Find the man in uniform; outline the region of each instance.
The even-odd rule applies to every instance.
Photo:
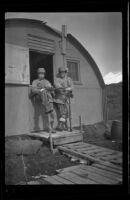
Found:
[[[36,98],[40,98],[41,102],[45,109],[45,113],[48,115],[49,123],[49,131],[52,131],[50,132],[55,133],[55,130],[53,128],[54,121],[53,104],[53,100],[52,96],[53,92],[53,88],[51,84],[48,80],[45,79],[45,73],[46,73],[44,68],[38,68],[37,72],[38,74],[38,79],[34,80],[32,84],[32,93]]]
[[[57,124],[57,129],[61,131],[64,130],[68,130],[67,122],[68,116],[68,99],[70,94],[72,94],[73,89],[73,85],[72,81],[70,77],[68,77],[68,68],[59,67],[58,72],[55,82],[55,108],[57,116],[58,126]]]

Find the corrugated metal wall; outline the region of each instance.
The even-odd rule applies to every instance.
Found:
[[[67,47],[67,57],[74,60],[75,58],[80,61],[81,85],[75,85],[74,96],[75,94],[75,102],[72,106],[73,124],[78,124],[78,115],[82,114],[83,118],[83,122],[87,124],[90,123],[94,123],[103,120],[102,105],[102,89],[99,84],[96,76],[87,61],[79,51],[70,44]],[[33,103],[29,98],[29,84],[25,85],[19,85],[8,84],[6,87],[5,101],[6,101],[5,107],[6,135],[18,134],[22,134],[27,132],[33,130],[36,124],[35,117],[34,113],[39,114],[40,108],[39,106],[37,111],[35,109]],[[63,58],[61,54],[61,50],[60,45],[61,38],[50,33],[45,31],[44,29],[38,28],[38,25],[22,23],[22,26],[18,23],[12,26],[6,27],[6,35],[5,39],[8,44],[18,45],[22,47],[35,49],[35,50],[44,52],[54,54],[54,64],[53,62],[55,77],[58,67],[63,64]],[[40,115],[39,122],[39,126],[42,131],[44,125]],[[46,122],[45,117],[44,122]]]

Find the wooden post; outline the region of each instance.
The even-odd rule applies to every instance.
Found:
[[[48,116],[49,130],[49,135],[50,149],[53,154],[53,147],[52,134],[52,130],[51,121],[52,123],[50,114],[49,112]]]
[[[66,44],[67,30],[67,26],[66,25],[62,25],[62,48],[63,62],[63,67],[66,68]]]
[[[81,114],[79,117],[79,123],[80,131],[82,134],[82,125],[81,118]]]
[[[53,146],[52,135],[51,131],[49,131],[49,135],[50,145],[50,149],[53,154]]]
[[[70,95],[69,98],[69,116],[70,128],[70,132],[72,132],[72,127],[71,114],[71,104]]]
[[[82,119],[80,114],[79,119],[80,132],[82,134],[83,133],[82,128]],[[83,141],[83,135],[82,137],[82,143]]]

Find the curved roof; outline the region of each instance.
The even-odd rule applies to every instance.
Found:
[[[100,71],[96,63],[90,54],[84,47],[73,35],[69,34],[67,34],[67,38],[74,44],[72,45],[75,45],[77,49],[79,49],[90,64],[92,67],[97,77],[102,88],[106,87],[105,86],[105,84]]]
[[[90,54],[84,47],[73,35],[69,34],[67,34],[67,39],[81,52],[90,64],[92,67],[92,68],[96,75],[99,81],[100,86],[103,88],[105,87],[105,84],[100,71],[96,63]],[[33,19],[17,18],[8,18],[10,19],[6,19],[6,23],[13,21],[17,22],[21,21],[22,22],[30,22],[28,23],[32,22],[32,23],[41,25],[43,28],[43,26],[49,30],[53,33],[60,37],[61,37],[61,32],[56,29],[53,28],[47,25],[46,22],[44,22],[40,20]]]

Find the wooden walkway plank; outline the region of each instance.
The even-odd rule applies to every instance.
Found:
[[[92,143],[92,146],[99,147],[103,150],[106,151],[106,150],[112,153],[118,153],[122,154],[123,153],[116,150],[114,150],[100,146],[94,145]]]
[[[84,164],[78,164],[80,165],[72,166],[68,167],[56,170],[56,172],[60,173],[65,172],[72,171],[73,169],[77,169]]]
[[[81,149],[84,148],[82,149],[89,148],[99,148],[104,151],[110,152],[110,154],[115,154],[116,153],[120,155],[122,155],[122,152],[121,152],[114,150],[110,149],[95,145],[82,142],[81,143],[67,144],[63,146],[65,147],[77,149]]]
[[[121,156],[114,154],[116,155],[111,155],[103,156],[102,158],[105,160],[110,160],[111,158],[111,160],[119,158],[121,158]]]
[[[122,175],[115,173],[111,171],[108,171],[104,169],[96,167],[92,165],[91,164],[91,168],[98,172],[101,172],[105,177],[107,175],[113,178],[113,177],[120,178],[118,179],[122,178]],[[90,167],[89,165],[88,168]]]
[[[114,174],[111,174],[105,170],[104,171],[98,168],[92,167],[93,166],[88,166],[87,168],[86,166],[86,170],[91,172],[94,173],[98,174],[111,180],[110,181],[112,180],[115,184],[116,183],[120,182],[121,178],[122,179],[120,175],[120,177]],[[85,169],[85,168],[81,168],[81,169]]]
[[[113,180],[100,174],[96,173],[96,171],[92,171],[89,167],[87,170],[85,169],[80,168],[80,169],[84,174],[83,175],[84,177],[86,173],[87,175],[86,176],[90,179],[98,183],[103,184],[115,184],[118,182],[115,180]],[[75,171],[74,169],[75,173],[77,173],[76,170]]]
[[[98,149],[92,150],[94,149],[90,150],[85,150],[84,153],[89,154],[93,154],[97,152],[98,153],[104,152],[103,151],[102,149]],[[106,153],[111,154],[109,152]]]
[[[86,150],[86,144],[85,144],[79,145],[81,144],[77,145],[72,145],[72,144],[69,146],[68,147],[69,144],[63,146],[70,149],[76,149],[85,148]],[[89,147],[90,147],[90,146],[89,145]]]
[[[89,148],[83,147],[85,148],[77,148],[74,150],[80,151],[78,152],[89,151],[93,151],[91,150],[95,151],[93,150],[98,151],[98,150],[102,151],[99,147],[95,148],[97,147],[89,147],[91,148],[87,147]]]
[[[114,160],[116,159],[112,160],[110,160],[111,163],[122,166],[122,158],[121,160],[119,159]]]
[[[107,155],[112,155],[113,153],[112,151],[111,153],[108,151],[101,151],[103,152],[98,152],[94,154],[96,155],[94,156],[99,157]]]
[[[83,144],[85,145],[76,146],[72,147],[74,149],[87,149],[87,150],[91,149],[95,149],[96,147],[96,149],[101,148],[97,146],[97,147],[90,145]],[[71,148],[71,145],[70,147]]]
[[[80,180],[85,180],[86,182],[86,184],[99,184],[97,182],[93,180],[88,177],[88,173],[84,173],[84,174],[79,170],[81,169],[76,169],[78,170],[74,170],[70,173],[74,173],[72,174],[76,175],[82,179]]]
[[[91,173],[96,176],[99,175],[101,179],[102,176],[102,179],[112,183],[115,183],[119,181],[116,179],[112,179],[110,175],[110,173],[107,177],[104,173],[103,171],[101,174],[101,171],[96,170],[91,167],[92,166],[89,166],[85,167],[81,167],[81,169],[88,172],[89,173]]]
[[[87,171],[83,169],[80,168],[80,169],[72,171],[78,174],[79,172],[80,176],[84,176],[83,177],[91,180],[99,184],[114,184],[112,183],[114,182],[109,179],[98,174],[92,172],[88,170]]]
[[[108,171],[116,173],[122,175],[122,170],[116,169],[103,165],[95,163],[94,163],[91,165],[100,169],[104,169]]]
[[[66,148],[62,146],[59,146],[58,149],[64,152],[66,152],[72,155],[77,156],[86,160],[89,160],[93,162],[100,163],[103,165],[112,167],[118,169],[119,169],[119,166],[116,166],[111,163],[102,161],[102,160],[95,157],[91,156],[90,155],[77,152],[71,149]]]
[[[74,184],[74,183],[61,177],[57,175],[54,175],[53,178],[58,181],[59,181],[63,184]]]
[[[44,179],[46,181],[52,184],[62,184],[62,183],[56,180],[51,176],[48,176],[48,177]]]
[[[75,174],[72,172],[65,172],[61,174],[58,175],[65,178],[68,180],[72,181],[76,184],[92,184],[94,183],[90,180],[88,180]]]
[[[62,146],[67,147],[73,146],[71,147],[75,146],[82,145],[85,143],[83,142],[78,142],[71,144],[66,144]]]

